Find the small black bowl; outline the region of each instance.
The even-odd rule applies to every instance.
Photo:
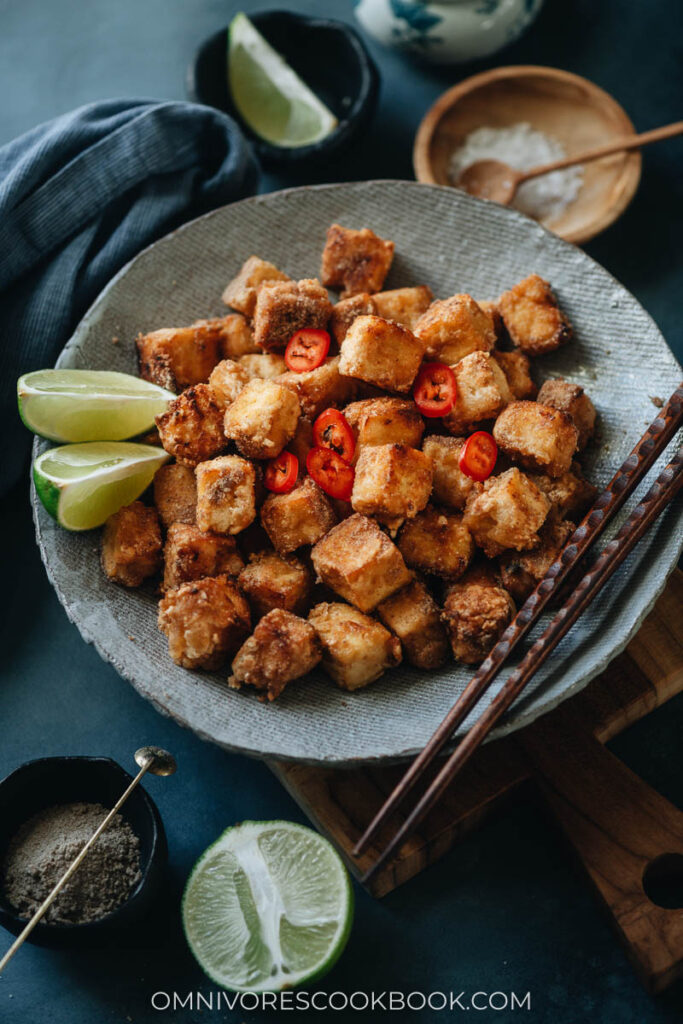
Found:
[[[79,756],[42,758],[25,763],[0,782],[0,865],[4,860],[10,841],[23,823],[45,807],[80,801],[99,803],[108,808],[113,806],[133,779],[118,763],[108,758]],[[143,918],[151,908],[163,881],[167,857],[167,842],[159,811],[149,795],[138,785],[119,812],[140,839],[141,879],[129,897],[120,907],[96,921],[82,924],[56,924],[40,922],[26,941],[47,946],[98,945],[114,939],[122,930]],[[0,890],[0,923],[16,936],[26,926],[26,919],[19,917]]]
[[[225,111],[238,120],[264,163],[290,164],[319,160],[346,145],[369,120],[375,108],[379,85],[379,73],[358,33],[348,25],[335,20],[315,18],[280,10],[251,13],[249,17],[258,30],[337,117],[339,124],[329,136],[317,143],[297,148],[278,147],[258,138],[242,120],[233,103],[228,84],[227,62],[228,30],[224,29],[209,37],[199,48],[187,76],[187,90],[191,100]]]

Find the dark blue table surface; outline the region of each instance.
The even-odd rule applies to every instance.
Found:
[[[178,896],[193,861],[225,826],[245,818],[306,820],[264,765],[222,752],[161,717],[85,645],[56,600],[37,556],[25,483],[0,509],[5,608],[1,618],[0,777],[27,758],[60,753],[106,754],[131,768],[131,753],[144,742],[161,744],[176,753],[181,768],[175,778],[147,783],[164,816],[170,844],[171,880],[157,937],[141,932],[123,949],[62,953],[26,946],[0,979],[0,1020],[16,1024],[175,1021],[261,1021],[273,1014],[179,1010],[161,1014],[150,1006],[153,992],[211,990],[187,950],[178,924]],[[683,988],[679,985],[656,999],[643,992],[562,839],[532,801],[510,805],[425,874],[378,903],[357,888],[357,917],[348,950],[322,987],[330,991],[376,990],[531,993],[531,1011],[483,1011],[478,1017],[505,1022],[521,1018],[549,1024],[669,1024],[683,1016]],[[541,63],[580,72],[616,95],[641,131],[683,115],[683,37],[677,0],[651,0],[648,4],[611,0],[547,0],[540,18],[523,39],[490,61],[444,71],[421,69],[370,43],[384,79],[377,121],[356,151],[322,169],[316,180],[411,176],[412,135],[424,111],[447,85],[493,64]],[[21,0],[0,0],[0,142],[80,103],[113,95],[184,98],[184,72],[199,41],[228,22],[235,8],[217,0]],[[642,188],[621,220],[586,248],[633,292],[656,319],[679,357],[683,348],[681,317],[683,141],[675,140],[645,151]],[[613,742],[612,749],[671,801],[683,807],[683,699],[677,698]],[[283,7],[353,19],[350,2],[302,0]],[[264,190],[314,179],[271,175],[263,178]],[[397,1019],[442,1020],[448,1014],[427,1011],[388,1015]],[[362,1018],[350,1012],[333,1015],[338,1020]],[[246,11],[264,6],[245,0]]]

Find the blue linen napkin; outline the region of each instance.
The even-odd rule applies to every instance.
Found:
[[[16,378],[31,369],[51,366],[81,317],[110,278],[141,249],[185,221],[255,191],[257,167],[240,130],[232,119],[215,109],[187,103],[121,99],[92,103],[40,126],[0,148],[0,411],[3,441],[0,494],[8,490],[21,474],[31,439],[16,412]]]

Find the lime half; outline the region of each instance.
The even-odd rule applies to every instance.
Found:
[[[78,531],[90,529],[102,525],[108,517],[137,498],[149,486],[157,470],[170,457],[164,450],[150,445],[120,442],[92,442],[52,448],[41,454],[33,463],[33,476],[37,492],[48,513],[67,529]]]
[[[353,893],[345,867],[331,844],[312,829],[284,821],[247,822],[226,830],[201,856],[188,879],[182,902],[182,914],[186,938],[201,967],[215,983],[233,991],[276,991],[311,981],[327,973],[342,952],[349,936],[353,915]]]
[[[17,385],[19,412],[24,423],[31,431],[50,440],[67,442],[122,440],[145,432],[153,427],[155,416],[165,411],[174,394],[154,384],[131,375],[119,372],[69,369],[50,369],[31,372],[21,377]]]
[[[229,85],[236,108],[244,120],[257,135],[276,146],[292,148],[313,144],[328,136],[337,126],[337,119],[277,52],[270,45],[242,12],[233,18],[228,31],[228,71]]]

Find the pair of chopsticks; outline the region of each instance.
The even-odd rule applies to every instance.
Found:
[[[672,396],[595,502],[544,577],[523,605],[494,648],[376,815],[353,849],[355,857],[361,854],[418,781],[426,777],[427,770],[454,732],[484,695],[514,649],[531,629],[553,596],[664,450],[683,422],[683,388],[682,384]],[[367,882],[416,828],[562,639],[683,485],[683,452],[681,448],[572,592],[539,639],[532,646],[497,694],[450,756],[361,881]]]

